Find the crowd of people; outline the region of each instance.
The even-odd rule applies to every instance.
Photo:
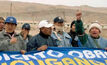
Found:
[[[99,35],[102,34],[100,33],[104,31],[102,31],[102,27],[99,23],[95,22],[90,25],[88,30],[89,34],[86,33],[84,27],[83,28],[83,23],[81,17],[82,17],[82,13],[78,11],[76,15],[76,21],[75,19],[72,23],[71,21],[70,31],[69,32],[65,32],[64,27],[65,20],[61,17],[59,16],[55,17],[53,21],[53,24],[49,23],[49,21],[48,20],[44,20],[40,21],[40,24],[39,22],[38,27],[40,31],[37,35],[33,36],[29,35],[29,33],[31,29],[31,28],[30,24],[26,23],[23,25],[20,33],[16,33],[15,30],[18,24],[17,25],[17,21],[15,17],[10,16],[6,18],[6,20],[2,17],[0,17],[0,51],[19,51],[23,54],[27,52],[36,50],[39,51],[43,51],[47,49],[49,47],[78,47],[95,48],[99,48],[107,50],[107,40]]]

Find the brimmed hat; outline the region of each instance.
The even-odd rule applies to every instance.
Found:
[[[38,26],[39,28],[46,27],[48,28],[53,26],[53,24],[49,24],[48,21],[49,20],[44,20],[40,21],[40,22]]]
[[[54,24],[55,22],[62,23],[64,22],[64,19],[63,18],[58,16],[59,17],[55,17],[54,20]]]
[[[17,25],[17,21],[15,17],[10,16],[6,18],[5,23],[12,23]]]
[[[24,25],[23,23],[22,29],[25,29],[30,30],[30,24],[26,23]]]

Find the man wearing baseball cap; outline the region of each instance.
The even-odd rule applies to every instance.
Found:
[[[20,34],[23,38],[26,44],[29,42],[32,37],[33,36],[29,35],[30,29],[31,29],[30,24],[26,23],[25,22],[22,26],[21,33]]]
[[[27,45],[27,51],[38,50],[38,51],[42,50],[46,50],[48,46],[51,47],[56,47],[57,46],[55,41],[51,36],[52,28],[50,28],[54,25],[52,24],[50,24],[47,20],[44,20],[40,21],[40,22],[38,26],[40,31],[39,34],[38,34],[33,37],[32,38]]]
[[[17,26],[17,21],[15,17],[7,17],[5,21],[5,31],[4,29],[1,33],[0,31],[0,51],[21,51],[22,55],[23,54],[25,53],[24,49],[25,51],[25,45],[23,40],[21,36],[15,32],[15,30]]]
[[[71,38],[69,34],[64,31],[64,22],[65,22],[63,18],[58,16],[59,17],[55,17],[54,20],[54,28],[53,32],[51,36],[55,39],[58,46],[59,47],[72,47],[70,40]]]

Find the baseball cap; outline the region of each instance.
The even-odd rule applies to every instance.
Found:
[[[6,18],[5,23],[12,23],[17,25],[17,21],[15,17],[10,16]]]
[[[30,25],[27,23],[25,23],[22,27],[22,29],[25,29],[30,30]]]
[[[54,20],[54,22],[63,23],[64,21],[64,19],[63,18],[58,16],[59,17],[55,17]]]
[[[46,27],[48,28],[53,26],[53,24],[48,23],[48,20],[44,20],[40,21],[40,22],[38,26],[39,28]]]

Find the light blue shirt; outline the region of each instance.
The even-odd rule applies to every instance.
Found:
[[[94,41],[95,40],[98,44],[100,47],[100,48],[104,49],[107,48],[107,40],[102,37],[98,38],[100,39],[94,39],[93,41],[93,39],[89,34],[88,37],[86,44],[84,45],[85,47],[94,48],[98,48]]]
[[[68,33],[65,32],[64,31],[62,35],[57,33],[57,36],[55,34],[54,31],[51,36],[56,40],[56,43],[57,43],[58,47],[72,47],[72,44],[71,44],[70,39],[71,39],[70,35]],[[58,37],[62,40],[58,40]],[[57,36],[59,36],[57,37]]]

